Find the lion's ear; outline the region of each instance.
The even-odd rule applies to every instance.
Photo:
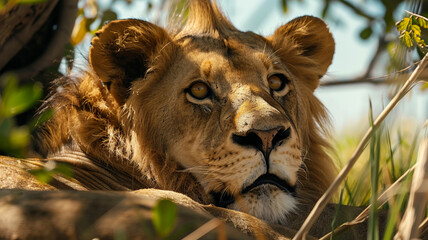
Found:
[[[151,62],[156,55],[165,44],[171,40],[168,34],[163,28],[142,20],[129,19],[127,20],[118,20],[110,22],[97,32],[91,43],[92,44],[89,54],[89,61],[94,71],[109,89],[111,93],[121,105],[127,96],[131,82],[138,78],[144,77]]]
[[[302,79],[312,91],[316,89],[319,83],[319,79],[326,73],[328,68],[332,62],[335,46],[334,40],[326,24],[320,18],[309,16],[304,16],[295,19],[278,28],[273,35],[268,38],[277,54],[283,61],[286,64],[300,74],[305,73],[305,75]]]

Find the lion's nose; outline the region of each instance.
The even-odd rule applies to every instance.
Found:
[[[243,146],[252,147],[257,149],[261,151],[267,160],[268,157],[273,148],[275,148],[283,140],[287,139],[290,135],[291,130],[288,127],[285,131],[284,127],[278,127],[268,130],[253,130],[255,129],[250,130],[244,135],[232,134],[232,140],[237,144]]]

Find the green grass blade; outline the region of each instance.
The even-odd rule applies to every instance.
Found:
[[[393,204],[390,204],[390,208],[389,209],[387,223],[385,229],[383,240],[388,240],[393,239],[394,231],[396,224],[399,223],[400,219],[400,212],[402,208],[402,207],[405,203],[408,193],[407,193],[410,187],[409,184],[409,177],[407,177],[404,181],[402,186],[398,192],[405,192],[405,194],[398,194],[396,197],[396,202],[395,200]]]
[[[389,131],[389,129],[386,133],[386,139],[389,152],[389,159],[391,168],[390,172],[392,177],[391,182],[395,182],[397,178],[395,174],[396,174],[396,172],[394,162],[394,151],[392,147],[391,139]]]
[[[331,223],[331,231],[332,233],[330,237],[330,240],[332,240],[334,235],[334,231],[336,228],[336,221],[339,215],[339,213],[341,210],[342,203],[344,190],[343,188],[340,193],[339,202],[337,206],[337,209],[336,209],[334,217]]]
[[[368,237],[366,237],[370,240],[379,240],[379,232],[377,208],[378,208],[377,201],[377,195],[379,176],[380,147],[381,138],[380,130],[378,129],[373,136],[370,141],[370,156],[369,160],[370,162],[371,184],[371,192],[370,203],[372,206],[369,213],[369,218],[368,225],[369,223]],[[372,105],[370,100],[370,111],[369,113],[370,125],[373,126]]]
[[[407,169],[416,162],[416,155],[415,157],[416,146],[418,146],[418,134],[415,134],[415,135],[411,144],[411,146],[408,154],[407,161],[407,165],[404,167]]]
[[[348,201],[344,203],[346,203],[348,205],[355,206],[356,203],[355,202],[354,195],[352,191],[350,186],[349,185],[348,181],[345,181],[344,188],[346,192],[346,193],[348,196]]]

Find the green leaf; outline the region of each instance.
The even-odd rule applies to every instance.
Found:
[[[372,34],[372,29],[370,26],[364,29],[360,32],[360,38],[364,40],[367,40]]]
[[[109,9],[108,9],[103,12],[100,24],[98,28],[102,28],[100,27],[102,26],[107,22],[112,20],[116,20],[117,18],[117,14],[113,11]]]
[[[87,18],[86,25],[85,25],[87,32],[90,32],[91,30],[90,26],[93,24],[96,19],[97,18]]]
[[[16,157],[20,158],[24,158],[26,154],[27,150],[31,137],[29,129],[27,126],[16,127],[15,120],[14,118],[6,118],[0,121],[0,150],[7,155]]]
[[[41,114],[34,118],[33,119],[28,125],[31,127],[30,130],[33,131],[34,129],[50,119],[51,119],[54,113],[54,111],[50,108],[47,109],[40,113]]]
[[[71,178],[72,177],[74,172],[73,171],[72,167],[68,164],[64,163],[57,163],[55,167],[52,171],[52,172],[56,174],[60,174],[67,178]]]
[[[173,229],[176,221],[177,215],[177,206],[173,203],[171,201],[167,200],[163,199],[165,200],[160,200],[152,210],[152,214],[153,216],[152,221],[156,231],[158,235],[162,237],[163,238],[169,235]]]
[[[18,0],[17,3],[20,4],[30,4],[41,3],[46,2],[46,0]]]
[[[424,83],[423,83],[421,87],[421,90],[427,90],[428,88],[428,82]]]
[[[9,140],[11,145],[14,147],[12,148],[23,148],[25,149],[28,145],[30,141],[31,136],[30,135],[29,129],[25,126],[21,126],[23,127],[13,128],[11,131]]]
[[[84,14],[84,8],[79,8],[78,11],[78,16],[83,16]]]
[[[12,118],[6,118],[2,120],[0,120],[0,141],[3,143],[9,143],[8,141],[10,134],[12,128],[13,130],[13,128],[15,124]]]
[[[7,117],[11,117],[23,112],[27,110],[35,104],[42,96],[42,88],[41,84],[37,82],[25,85],[21,87],[17,86],[17,80],[12,80],[8,82],[8,83],[4,91],[2,100],[0,108],[0,115]]]
[[[7,117],[6,114],[6,113],[8,110],[9,109],[5,109],[5,100],[9,98],[15,92],[18,87],[18,80],[16,75],[12,73],[7,73],[9,74],[5,74],[1,79],[0,78],[1,82],[5,83],[4,89],[1,95],[0,110],[0,117]]]
[[[281,2],[283,13],[287,13],[288,8],[287,1],[288,0],[282,0]]]
[[[39,168],[41,169],[29,170],[28,172],[32,174],[37,180],[43,183],[49,183],[53,178],[53,173],[43,168]]]
[[[397,28],[397,29],[399,32],[407,30],[410,20],[410,18],[404,18],[404,19],[400,21],[396,24]]]
[[[73,170],[71,166],[68,164],[64,163],[60,163],[53,161],[49,161],[45,163],[44,168],[42,168],[30,170],[28,172],[34,175],[40,182],[44,183],[48,183],[53,179],[54,175],[59,174],[67,178],[71,178],[73,174]]]

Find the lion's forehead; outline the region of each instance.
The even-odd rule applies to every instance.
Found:
[[[190,58],[198,64],[196,65],[201,65],[204,61],[209,60],[215,65],[224,68],[226,65],[231,71],[240,72],[244,72],[254,70],[254,67],[263,67],[259,64],[265,64],[267,59],[269,63],[269,57],[273,52],[265,42],[260,41],[246,40],[234,38],[217,38],[209,36],[188,36],[183,38],[179,41],[185,56]]]
[[[259,35],[255,34],[251,32],[242,32],[236,31],[227,36],[218,36],[207,34],[188,35],[184,36],[179,39],[175,40],[176,43],[182,46],[190,48],[198,48],[202,50],[207,50],[220,49],[225,50],[229,54],[239,52],[239,49],[248,48],[256,50],[267,50],[269,47],[265,38]]]

